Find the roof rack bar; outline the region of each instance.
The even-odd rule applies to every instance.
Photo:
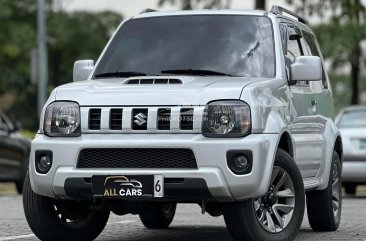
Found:
[[[140,14],[152,12],[157,12],[157,10],[148,8],[140,12]]]
[[[307,24],[307,22],[304,18],[293,12],[285,8],[275,5],[273,5],[270,11],[272,13],[278,15],[283,15],[283,13],[289,14],[290,15],[294,17],[300,22],[305,23],[303,24]]]

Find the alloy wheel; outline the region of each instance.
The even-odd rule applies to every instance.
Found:
[[[262,197],[254,199],[254,207],[256,216],[258,221],[263,228],[267,231],[271,233],[278,233],[285,229],[290,222],[293,215],[293,211],[295,206],[295,194],[293,182],[287,172],[283,168],[275,166],[273,169],[272,173],[270,186],[266,194]]]
[[[341,202],[341,190],[340,175],[339,171],[338,166],[335,162],[333,165],[332,178],[332,195],[333,209],[333,213],[335,218],[338,219],[340,206]]]

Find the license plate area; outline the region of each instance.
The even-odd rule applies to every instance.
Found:
[[[95,197],[114,198],[160,198],[164,196],[164,179],[162,175],[115,175],[109,176],[101,175],[97,175],[92,177],[92,192]]]

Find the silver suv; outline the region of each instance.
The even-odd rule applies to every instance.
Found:
[[[111,211],[117,215],[138,214],[143,224],[149,229],[164,229],[170,225],[174,217],[177,203],[198,203],[204,211],[213,216],[224,215],[226,224],[234,240],[294,240],[303,220],[306,199],[309,219],[312,229],[319,231],[335,231],[339,226],[341,214],[341,187],[342,141],[338,130],[334,123],[334,111],[330,84],[315,36],[303,19],[283,8],[274,6],[271,11],[241,11],[233,10],[158,12],[148,11],[123,22],[108,44],[95,66],[92,60],[76,61],[74,68],[74,83],[58,87],[52,93],[43,110],[38,133],[32,144],[29,172],[24,189],[24,207],[27,220],[34,233],[42,240],[93,240],[103,231]]]

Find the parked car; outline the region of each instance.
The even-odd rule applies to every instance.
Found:
[[[26,180],[23,200],[26,218],[31,229],[42,240],[93,240],[104,230],[110,211],[119,215],[138,214],[143,224],[149,229],[163,229],[170,225],[174,217],[177,203],[190,202],[200,204],[203,211],[215,216],[223,215],[228,229],[235,240],[294,240],[303,220],[306,192],[307,210],[311,227],[318,231],[335,231],[339,227],[342,206],[341,187],[342,140],[334,121],[334,111],[331,87],[315,36],[303,19],[285,9],[275,6],[269,11],[206,10],[198,11],[145,12],[123,23],[116,32],[95,66],[91,60],[77,61],[74,66],[74,83],[58,87],[51,94],[44,108],[38,133],[32,144],[29,176]]]
[[[355,195],[357,186],[361,184],[366,184],[366,106],[351,106],[343,109],[336,118],[336,123],[341,132],[344,148],[343,152],[344,154],[344,159],[342,175],[343,183],[346,194]]]
[[[20,135],[18,131],[19,129],[17,125],[13,125],[4,113],[0,111],[0,182],[15,182],[17,191],[20,195],[22,193],[24,180],[28,169],[29,157],[30,149],[31,149],[29,140]]]

